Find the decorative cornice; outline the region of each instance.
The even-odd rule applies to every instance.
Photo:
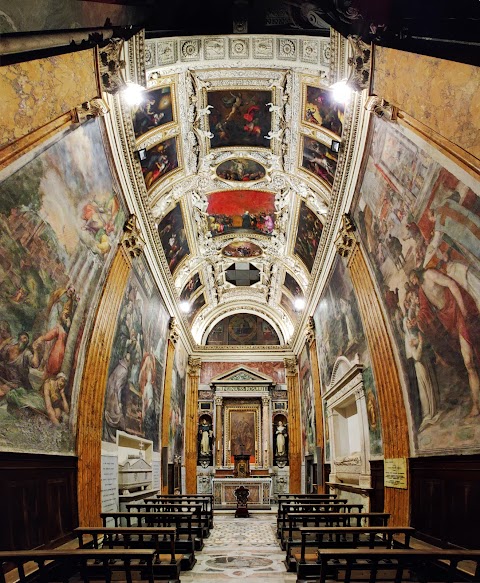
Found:
[[[353,35],[348,36],[348,40],[353,51],[353,55],[348,59],[348,63],[352,69],[351,73],[348,79],[348,85],[355,91],[362,91],[369,87],[371,73],[372,59],[371,61],[372,51],[372,45],[366,44],[359,36]]]

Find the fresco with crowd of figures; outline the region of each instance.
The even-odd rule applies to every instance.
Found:
[[[159,234],[169,268],[172,274],[183,260],[190,252],[180,202],[161,220],[158,226]]]
[[[132,269],[119,312],[110,361],[106,388],[103,433],[103,440],[115,443],[117,430],[122,431],[151,440],[155,451],[159,451],[159,427],[161,411],[161,394],[164,376],[166,345],[169,316],[161,297],[144,260],[140,258]]]
[[[309,350],[308,346],[305,345],[299,357],[300,402],[301,406],[301,420],[303,451],[304,456],[314,453],[316,444],[315,427],[315,402]]]
[[[92,301],[115,251],[125,218],[111,175],[98,122],[91,121],[64,136],[52,145],[24,158],[25,162],[13,173],[4,171],[0,185],[0,262],[2,275],[0,288],[0,449],[53,453],[73,452],[74,444],[72,411],[76,394],[79,352],[89,311],[95,309]]]
[[[309,209],[307,205],[302,200],[299,214],[297,236],[294,248],[294,253],[298,255],[309,271],[312,270],[321,237],[323,227],[322,223],[315,213]]]
[[[364,367],[363,376],[369,427],[371,455],[382,455],[381,423],[374,380],[371,368],[370,355],[365,336],[359,310],[358,304],[350,277],[341,258],[337,257],[334,262],[328,283],[325,287],[314,315],[322,394],[330,384],[334,365],[339,356],[343,356],[352,361],[357,355]]]
[[[279,345],[280,341],[278,336],[272,326],[261,317],[246,313],[242,313],[226,317],[215,325],[208,336],[206,344],[209,345]]]
[[[413,418],[415,444],[420,452],[435,454],[438,450],[467,451],[480,446],[479,374],[480,370],[480,262],[479,258],[480,190],[478,183],[458,167],[407,130],[375,118],[371,133],[354,216],[376,278],[403,364]]]
[[[173,364],[170,410],[169,443],[169,462],[173,463],[175,456],[180,456],[183,460],[184,447],[185,400],[186,382],[186,373],[188,361],[187,353],[181,341],[178,341],[175,346],[174,365]]]

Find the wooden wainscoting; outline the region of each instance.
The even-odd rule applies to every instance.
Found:
[[[73,531],[78,525],[77,496],[76,491],[77,469],[77,458],[69,456],[51,456],[35,454],[0,453],[0,514],[1,518],[0,539],[0,549],[7,550],[34,548],[59,542]]]
[[[411,525],[418,530],[426,541],[439,546],[451,544],[469,548],[480,548],[480,531],[478,524],[480,513],[480,455],[472,456],[447,456],[410,459],[411,483]]]

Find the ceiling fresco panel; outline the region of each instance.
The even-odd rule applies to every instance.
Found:
[[[134,129],[135,137],[138,137],[159,127],[175,121],[174,111],[173,94],[172,86],[164,86],[166,87],[157,88],[147,91],[141,104],[132,108],[132,118]]]
[[[147,190],[149,189],[161,179],[179,167],[177,143],[176,138],[169,138],[147,150],[145,160],[141,161],[142,170]]]
[[[185,230],[185,227],[180,205],[179,204],[163,218],[158,227],[160,237],[168,265],[172,275],[177,267],[190,252]]]
[[[233,233],[255,233],[265,235],[271,235],[274,228],[275,197],[273,193],[251,190],[238,190],[212,193],[208,198],[208,205],[207,209],[209,230],[213,236],[223,235]]]
[[[336,137],[341,137],[343,128],[345,106],[333,100],[332,91],[325,89],[304,84],[303,93],[302,121],[317,128],[323,128]]]
[[[294,248],[294,253],[299,256],[302,261],[310,273],[312,271],[322,232],[323,226],[319,218],[308,208],[306,204],[302,201],[299,215],[297,237]]]
[[[180,300],[189,302],[196,291],[201,285],[200,277],[198,272],[190,278],[184,287],[180,295]]]
[[[214,135],[210,142],[211,148],[243,146],[270,148],[270,141],[265,137],[272,128],[272,115],[267,104],[273,103],[272,91],[248,90],[231,89],[208,92],[208,105],[212,106],[209,118],[210,130]]]
[[[337,163],[337,154],[331,152],[330,148],[315,139],[303,136],[302,151],[301,153],[302,157],[301,167],[309,173],[324,182],[331,188],[333,185]]]
[[[239,182],[249,182],[261,180],[266,176],[266,169],[259,163],[253,160],[246,158],[234,158],[221,163],[216,169],[216,173],[219,178],[226,181]]]

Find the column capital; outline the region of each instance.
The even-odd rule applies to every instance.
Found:
[[[262,404],[264,407],[269,405],[271,400],[271,397],[269,396],[262,396]]]
[[[169,323],[169,338],[174,345],[178,341],[179,335],[178,329],[177,322],[175,317],[171,317]]]
[[[188,358],[188,375],[197,377],[201,374],[200,373],[202,362],[200,358],[197,358],[190,356]]]
[[[143,251],[144,242],[140,235],[140,232],[138,228],[136,215],[131,214],[124,225],[122,238],[121,239],[120,244],[125,256],[127,257],[130,262],[134,259],[140,256]]]
[[[353,256],[358,244],[357,238],[355,234],[356,227],[348,214],[344,214],[342,220],[342,224],[335,242],[338,254],[348,260]]]
[[[297,365],[298,363],[296,356],[295,356],[291,358],[284,358],[284,363],[286,371],[286,375],[289,376],[296,376],[298,371]]]
[[[356,35],[349,35],[348,38],[353,54],[353,56],[348,59],[348,63],[351,67],[351,73],[346,83],[355,91],[360,92],[368,88],[370,80],[372,62],[371,58],[372,54],[372,45],[364,42],[360,36]]]
[[[312,316],[309,316],[307,322],[305,334],[306,334],[306,340],[308,344],[311,344],[315,339],[315,324],[314,320]]]
[[[215,405],[218,406],[222,406],[223,402],[223,397],[221,396],[215,396],[214,399]]]
[[[104,47],[99,50],[99,71],[103,90],[114,95],[127,86],[121,72],[126,66],[126,62],[120,58],[121,53],[124,44],[124,40],[119,38],[112,38]]]

